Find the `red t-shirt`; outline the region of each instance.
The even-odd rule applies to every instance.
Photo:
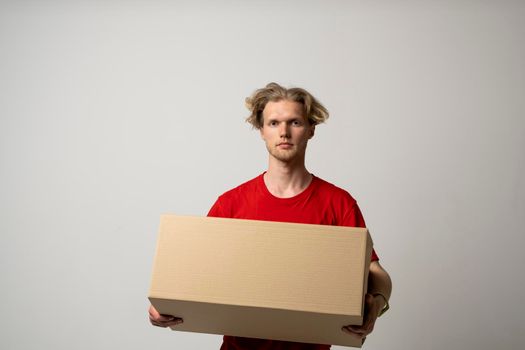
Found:
[[[272,195],[264,184],[263,174],[221,195],[210,210],[207,216],[230,218],[326,225],[360,227],[366,227],[363,217],[355,199],[346,191],[332,184],[314,176],[309,186],[302,193],[290,198],[279,198]],[[329,349],[330,345],[309,344],[259,339],[236,337],[224,335],[221,350],[322,350]],[[372,261],[379,260],[374,250],[372,251]]]

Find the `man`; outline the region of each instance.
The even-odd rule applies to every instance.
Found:
[[[245,100],[251,114],[246,120],[259,130],[269,154],[268,170],[255,178],[221,195],[211,209],[207,216],[274,221],[361,227],[365,227],[365,222],[355,200],[345,191],[309,173],[305,166],[305,154],[308,142],[314,135],[316,125],[325,121],[328,117],[328,111],[306,90],[298,88],[287,89],[275,83],[270,83]],[[363,339],[373,330],[377,317],[388,308],[388,302],[391,292],[391,281],[387,272],[382,268],[374,250],[370,267],[368,289],[365,299],[365,318],[362,326],[342,325],[342,331]],[[288,350],[329,349],[330,345],[320,345],[224,336],[221,350],[240,349],[284,349]],[[150,320],[153,325],[164,327],[179,324],[184,320],[172,316],[160,315],[154,308],[150,307]]]

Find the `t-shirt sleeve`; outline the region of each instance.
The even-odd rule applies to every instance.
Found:
[[[356,227],[361,227],[365,228],[366,224],[364,218],[360,209],[356,202],[354,202],[351,209],[347,214],[345,217],[345,224],[349,226]],[[371,257],[371,261],[377,261],[380,259],[379,258],[374,248],[372,250]]]
[[[209,211],[207,215],[209,217],[225,217],[221,204],[221,197],[219,197]]]

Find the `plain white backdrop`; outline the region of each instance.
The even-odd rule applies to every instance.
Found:
[[[270,81],[307,88],[322,101],[332,114],[327,124],[319,126],[308,147],[307,166],[311,172],[348,190],[359,202],[383,264],[395,282],[390,311],[378,321],[375,332],[368,339],[364,349],[525,349],[523,248],[525,229],[525,4],[521,1],[152,1],[0,1],[0,349],[219,349],[220,336],[175,332],[150,326],[147,319],[148,291],[159,217],[163,213],[205,215],[219,194],[265,171],[268,156],[259,135],[245,123],[244,98]]]

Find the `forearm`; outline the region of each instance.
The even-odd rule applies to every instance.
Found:
[[[390,298],[392,290],[392,282],[390,277],[386,270],[376,261],[373,261],[370,266],[368,281],[368,294],[380,294],[386,298],[387,302]]]

